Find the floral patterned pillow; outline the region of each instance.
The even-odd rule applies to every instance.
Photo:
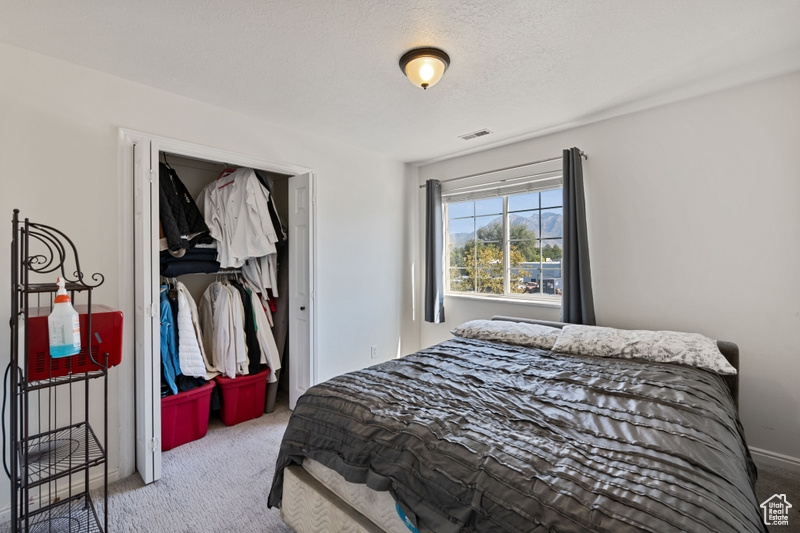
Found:
[[[736,369],[729,363],[718,349],[716,341],[700,334],[668,331],[626,330],[604,327],[577,325],[565,325],[552,351],[580,355],[643,359],[656,362],[677,363],[694,366],[722,374],[737,374]]]
[[[561,330],[557,328],[535,324],[504,321],[480,320],[473,320],[460,325],[451,330],[452,334],[459,337],[503,342],[516,345],[546,349],[550,350],[558,338]]]

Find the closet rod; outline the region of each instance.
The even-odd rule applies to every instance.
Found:
[[[166,155],[184,160],[177,163],[177,166],[207,171],[213,170],[208,166],[222,167],[226,168],[231,167],[238,167],[238,165],[230,164],[226,162],[201,159],[162,151],[160,153],[159,162],[167,163],[168,166],[172,166],[166,158]],[[201,166],[189,164],[185,161],[204,163],[207,165],[205,166]]]
[[[217,275],[242,274],[242,268],[221,268],[215,272],[188,272],[181,275],[206,275],[210,276]]]
[[[527,167],[563,159],[563,156],[558,156],[540,160],[507,167],[499,169],[452,178],[440,181],[440,183],[444,183],[489,175],[510,170]],[[583,158],[588,159],[588,156],[581,150],[580,154]],[[426,184],[421,184],[419,188],[425,188]]]

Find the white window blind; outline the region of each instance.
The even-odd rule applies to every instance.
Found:
[[[531,173],[529,169],[513,169],[508,171],[488,173],[484,176],[478,176],[469,179],[469,183],[460,182],[456,183],[442,182],[442,198],[444,202],[460,202],[543,190],[561,187],[562,181],[562,170],[558,168]]]

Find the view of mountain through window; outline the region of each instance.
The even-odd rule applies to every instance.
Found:
[[[548,190],[451,203],[447,204],[449,269],[448,288],[451,293],[472,293],[502,295],[548,295],[552,298],[561,298],[562,223],[562,189]]]

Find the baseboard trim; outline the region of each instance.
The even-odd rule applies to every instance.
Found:
[[[800,471],[800,459],[790,456],[781,454],[767,450],[753,447],[749,447],[751,454],[756,457],[761,457],[782,463],[784,466],[793,470]]]
[[[98,473],[89,479],[90,490],[95,490],[103,486],[103,473]],[[9,522],[11,518],[10,506],[10,502],[0,509],[0,524]],[[117,480],[119,475],[119,469],[109,470],[108,477],[109,483]],[[57,493],[57,497],[63,499],[67,497],[69,493],[69,487],[65,487]],[[83,482],[76,482],[73,487],[73,491],[77,492],[83,490]]]

